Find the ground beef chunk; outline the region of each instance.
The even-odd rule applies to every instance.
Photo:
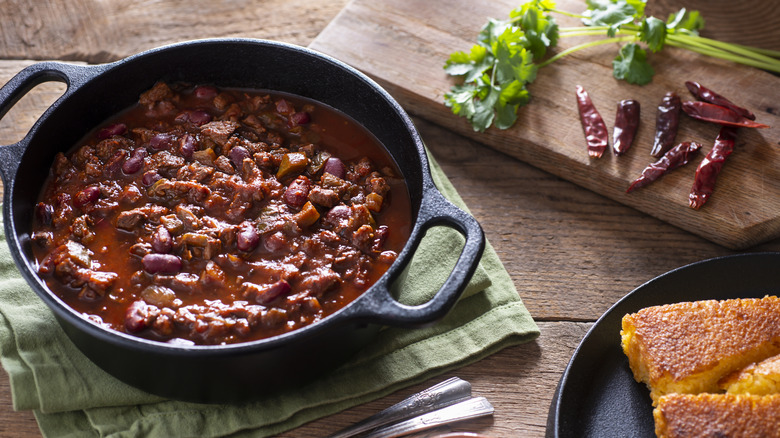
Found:
[[[229,121],[213,121],[201,126],[201,132],[220,146],[224,146],[230,137],[240,125],[238,123]]]

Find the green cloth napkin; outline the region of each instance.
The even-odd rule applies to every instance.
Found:
[[[430,327],[418,330],[394,328],[383,329],[374,341],[341,367],[300,389],[280,394],[269,395],[245,404],[208,405],[167,400],[133,388],[115,379],[88,360],[68,339],[49,310],[22,279],[11,258],[4,236],[0,236],[0,313],[0,362],[9,375],[15,410],[33,409],[44,437],[191,437],[262,437],[280,433],[308,422],[381,397],[435,376],[477,361],[506,347],[535,339],[540,333],[520,298],[509,276],[489,243],[477,270],[460,301],[444,319]],[[444,281],[463,244],[463,237],[446,227],[436,227],[428,232],[414,257],[399,300],[407,304],[426,301]],[[435,182],[444,195],[465,210],[464,203],[431,156],[431,165]]]

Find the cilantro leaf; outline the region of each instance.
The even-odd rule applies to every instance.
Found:
[[[667,29],[672,30],[683,30],[694,35],[698,35],[698,31],[704,27],[705,23],[703,18],[698,11],[692,11],[688,12],[685,8],[681,8],[678,12],[670,15],[667,21]]]
[[[496,71],[496,82],[501,83],[515,79],[515,68],[522,65],[526,58],[531,56],[518,42],[523,40],[524,32],[519,28],[512,26],[507,28],[503,34],[494,42],[494,49],[493,51],[497,61],[495,69]]]
[[[443,68],[447,74],[462,78],[462,83],[451,87],[444,97],[445,104],[457,115],[467,118],[476,131],[484,131],[494,124],[500,129],[507,129],[515,123],[518,109],[530,102],[530,94],[526,86],[535,80],[538,68],[534,61],[545,56],[548,48],[556,45],[559,37],[558,27],[550,13],[556,6],[552,0],[531,0],[511,12],[508,20],[489,19],[477,35],[477,42],[469,52],[459,51],[452,53],[446,61]]]
[[[654,75],[654,70],[651,65],[647,62],[645,50],[635,43],[630,43],[621,47],[619,54],[613,61],[613,76],[617,79],[626,80],[628,83],[642,85],[649,83]]]
[[[492,65],[493,59],[487,56],[487,49],[479,45],[474,45],[468,54],[461,51],[452,53],[444,65],[444,69],[449,75],[456,76],[464,76],[464,83],[473,82],[483,75]]]
[[[520,105],[515,105],[507,104],[499,102],[497,107],[495,119],[494,121],[497,128],[502,129],[507,129],[513,126],[517,119],[517,111]]]
[[[473,115],[475,110],[473,101],[478,91],[477,85],[468,83],[461,85],[456,85],[451,88],[450,92],[445,93],[445,105],[451,108],[452,112],[457,115],[470,119]]]
[[[471,122],[475,131],[484,132],[492,123],[495,116],[494,107],[499,100],[500,92],[493,87],[490,87],[487,95],[482,99],[474,100],[475,111],[471,119]]]
[[[516,80],[503,85],[500,94],[500,101],[502,104],[513,105],[524,105],[528,103],[530,99],[530,95],[523,82]]]
[[[445,71],[450,75],[455,76],[459,76],[467,74],[468,72],[472,70],[473,66],[472,60],[468,54],[462,51],[458,51],[451,54],[444,66]]]
[[[646,5],[647,0],[627,0],[627,4],[628,4],[633,7],[636,11],[635,17],[639,17],[644,16],[644,13]]]
[[[640,40],[646,43],[649,49],[655,52],[661,50],[665,43],[667,28],[665,22],[654,17],[648,17],[642,21],[641,27],[638,35]]]
[[[639,12],[625,0],[587,0],[588,9],[583,14],[583,23],[587,26],[609,26],[608,36],[613,37],[621,26],[633,22],[635,17]]]
[[[556,45],[558,38],[558,27],[554,20],[548,15],[543,14],[546,11],[555,7],[554,3],[550,2],[537,1],[524,4],[510,13],[511,20],[519,24],[525,34],[526,46],[533,54],[534,58],[539,59],[543,58],[548,48]]]

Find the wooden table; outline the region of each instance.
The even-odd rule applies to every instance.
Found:
[[[557,382],[572,353],[593,322],[618,299],[646,281],[669,270],[699,260],[736,253],[584,189],[420,119],[415,119],[422,136],[481,224],[514,281],[522,299],[542,330],[538,341],[506,349],[485,360],[378,400],[305,425],[283,436],[314,437],[342,428],[453,374],[470,381],[476,394],[486,396],[497,408],[493,418],[471,422],[458,428],[500,437],[544,435],[549,405]],[[152,47],[183,40],[207,37],[258,37],[307,45],[346,4],[348,0],[242,0],[208,1],[194,0],[125,1],[54,0],[6,0],[0,3],[0,83],[34,61],[52,59],[91,63],[114,60]],[[738,2],[698,0],[693,1],[653,0],[647,10],[660,17],[679,8],[679,3],[702,12],[707,19],[707,36],[779,50],[780,30],[772,24],[779,20],[780,5],[768,0],[742,12]],[[38,116],[65,88],[50,83],[37,87],[0,121],[0,145],[19,140]],[[41,435],[31,412],[13,412],[7,374],[0,372],[0,436],[32,437]],[[748,251],[780,251],[780,239],[760,245]]]

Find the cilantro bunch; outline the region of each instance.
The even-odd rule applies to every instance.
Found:
[[[493,124],[500,129],[507,129],[516,123],[518,109],[528,103],[531,96],[526,86],[535,80],[538,69],[577,51],[598,45],[618,43],[622,44],[613,62],[613,76],[617,79],[640,85],[649,84],[654,74],[654,69],[647,59],[647,49],[655,53],[667,45],[780,73],[780,52],[727,43],[702,37],[698,33],[704,26],[704,21],[698,11],[687,11],[684,7],[666,20],[644,16],[646,0],[586,0],[587,9],[581,14],[558,10],[552,0],[530,0],[510,12],[509,18],[504,20],[490,19],[482,28],[475,44],[469,52],[458,51],[451,54],[444,67],[448,74],[463,79],[445,95],[445,103],[455,114],[468,118],[475,131],[484,131]],[[600,38],[566,49],[544,60],[548,49],[556,46],[559,39],[572,36],[592,36]],[[584,26],[559,28],[552,14],[558,14],[579,18]]]

